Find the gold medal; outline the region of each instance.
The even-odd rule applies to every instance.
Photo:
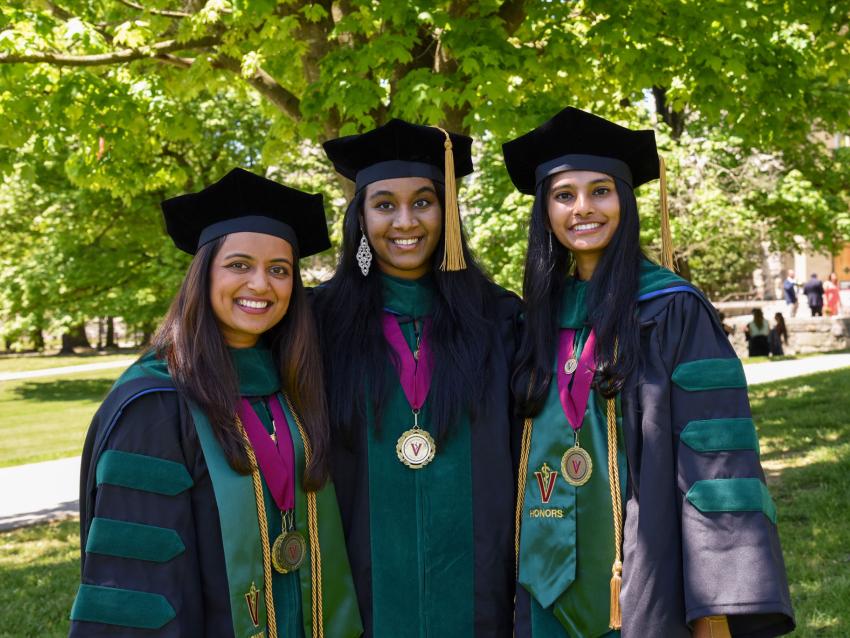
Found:
[[[578,367],[578,363],[575,357],[570,357],[572,358],[567,359],[564,365],[564,370],[565,374],[570,375],[574,373]]]
[[[272,563],[275,570],[282,574],[285,574],[299,569],[304,561],[307,549],[306,542],[303,536],[300,532],[292,530],[281,534],[275,541],[272,548]]]
[[[427,431],[420,429],[417,425],[413,428],[402,433],[398,440],[396,448],[399,460],[408,467],[412,469],[419,469],[429,464],[434,458],[436,450],[436,446],[433,439]]]
[[[577,486],[583,486],[589,479],[592,472],[592,463],[590,455],[582,448],[576,444],[565,452],[562,458],[561,465],[561,472],[563,477],[570,485]]]

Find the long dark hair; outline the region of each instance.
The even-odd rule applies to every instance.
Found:
[[[396,373],[386,362],[397,361],[382,333],[381,320],[384,305],[380,270],[375,263],[365,278],[360,271],[355,259],[361,235],[361,219],[365,198],[363,187],[348,205],[343,222],[343,244],[335,273],[317,294],[316,313],[319,320],[328,392],[331,424],[350,442],[356,430],[365,425],[367,399],[373,411],[376,431],[380,431],[389,378]],[[432,273],[435,289],[429,347],[435,360],[428,403],[439,439],[444,439],[463,410],[468,410],[473,420],[487,390],[486,368],[489,362],[489,337],[493,324],[485,315],[485,309],[496,300],[494,288],[470,253],[465,236],[462,236],[462,247],[467,266],[465,270],[449,272],[439,270],[445,248],[442,234],[432,259]],[[434,186],[445,215],[444,187],[435,181]]]
[[[215,435],[233,469],[243,474],[251,473],[251,468],[241,435],[234,424],[239,400],[238,379],[224,338],[218,325],[210,300],[211,266],[226,238],[222,237],[201,247],[191,263],[181,286],[163,322],[155,334],[152,345],[158,357],[165,359],[178,388],[194,401],[209,418]],[[316,490],[324,483],[327,476],[328,415],[325,401],[322,367],[314,321],[301,280],[297,255],[293,257],[293,288],[286,316],[262,336],[280,371],[281,389],[291,400],[302,422],[312,453],[305,470],[303,482],[304,490]]]
[[[595,388],[606,398],[612,397],[622,390],[625,380],[637,364],[639,337],[636,315],[639,269],[642,256],[639,240],[639,219],[634,192],[630,186],[618,178],[614,178],[620,206],[620,222],[590,281],[587,294],[588,319],[597,336]],[[547,204],[551,178],[547,178],[538,185],[531,215],[523,288],[525,307],[525,328],[517,357],[517,365],[511,382],[519,413],[525,416],[535,416],[542,409],[552,377],[552,365],[556,350],[561,300],[567,279],[575,269],[575,261],[571,252],[550,235]]]

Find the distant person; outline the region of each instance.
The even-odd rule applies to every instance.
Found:
[[[811,312],[811,317],[822,316],[823,303],[824,297],[824,287],[822,282],[818,278],[817,274],[813,273],[810,279],[806,284],[803,289],[804,294],[806,295]]]
[[[725,318],[725,313],[718,311],[718,318],[720,322],[721,327],[727,338],[731,336],[734,332],[734,327],[727,324]]]
[[[823,284],[825,309],[827,316],[838,316],[841,312],[840,289],[838,282],[837,274],[833,271],[829,277],[828,281]]]
[[[782,313],[777,312],[774,317],[775,320],[774,327],[770,329],[768,337],[769,345],[770,356],[780,356],[784,355],[783,342],[786,346],[788,342],[788,334],[786,325]]]
[[[770,352],[768,337],[770,330],[769,322],[763,317],[763,311],[759,308],[754,308],[752,312],[753,319],[747,326],[745,330],[745,335],[748,342],[748,351],[750,357],[761,356],[768,356]]]
[[[787,277],[783,283],[783,290],[785,301],[789,308],[790,317],[794,317],[798,309],[797,286],[798,285],[795,278],[795,272],[789,269]]]

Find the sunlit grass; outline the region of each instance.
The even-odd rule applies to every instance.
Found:
[[[122,373],[121,368],[77,373],[59,376],[0,382],[0,467],[80,455],[86,431],[92,417],[114,381]]]
[[[95,353],[82,355],[27,355],[5,356],[0,357],[0,373],[22,372],[77,365],[115,361],[131,359],[137,356],[136,351],[129,351],[118,354],[99,354]]]
[[[846,487],[850,471],[850,368],[756,386],[750,389],[752,408],[759,430],[763,464],[770,480],[772,494],[777,504],[779,527],[798,626],[795,637],[850,637],[850,528],[846,515],[850,500]]]
[[[0,533],[0,579],[4,585],[0,589],[0,636],[17,638],[33,636],[67,636],[69,624],[68,618],[79,580],[79,524],[77,520],[68,520]]]

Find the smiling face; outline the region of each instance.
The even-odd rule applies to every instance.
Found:
[[[442,230],[442,208],[432,181],[426,178],[411,177],[383,180],[370,184],[366,187],[362,225],[375,254],[379,267],[384,273],[405,279],[417,279],[431,270],[431,259],[437,247]]]
[[[286,314],[293,288],[293,247],[284,239],[261,233],[241,232],[228,235],[220,248],[211,265],[210,280],[210,296],[212,308],[227,345],[236,348],[252,347],[257,343],[259,336],[277,324]]]
[[[557,240],[571,252],[576,260],[579,278],[589,279],[620,223],[620,205],[614,179],[607,174],[590,171],[565,171],[552,177],[547,199],[548,218],[551,229]]]

